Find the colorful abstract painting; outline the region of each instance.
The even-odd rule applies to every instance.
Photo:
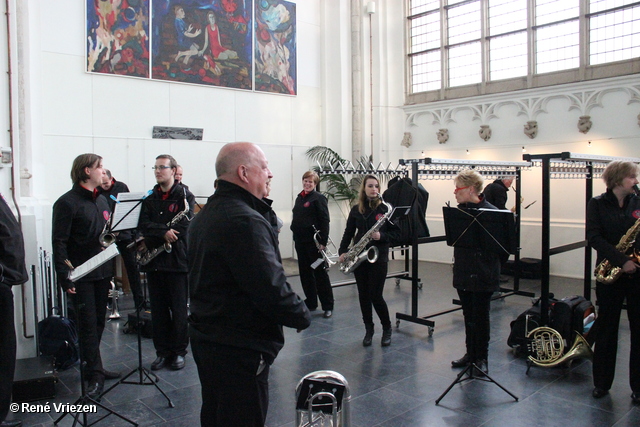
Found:
[[[255,7],[255,80],[256,90],[267,92],[295,95],[297,91],[296,46],[296,4],[281,0],[255,0]]]
[[[91,72],[142,77],[149,77],[149,0],[86,0],[87,24],[86,38],[87,42],[87,71]]]
[[[252,90],[251,45],[252,0],[154,0],[152,7],[152,29],[153,33],[152,60],[152,78],[157,79]]]

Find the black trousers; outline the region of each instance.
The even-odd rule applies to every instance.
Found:
[[[84,373],[86,377],[90,379],[91,377],[102,373],[103,369],[100,348],[100,342],[105,326],[108,297],[108,293],[110,288],[110,278],[87,282],[79,282],[75,283],[76,295],[70,294],[73,301],[76,326],[77,326],[80,349],[81,362],[86,362]]]
[[[461,303],[465,324],[465,339],[466,349],[471,361],[482,360],[488,360],[488,349],[490,338],[490,305],[492,292],[472,292],[457,289]]]
[[[334,306],[334,299],[331,284],[328,273],[325,269],[323,264],[314,269],[310,265],[318,259],[322,257],[314,243],[296,243],[295,247],[298,259],[298,263],[301,283],[306,297],[305,302],[309,309],[313,309],[317,308],[319,298],[323,310],[333,310]]]
[[[134,300],[135,308],[139,307],[144,301],[138,265],[135,259],[135,246],[130,249],[126,247],[133,241],[120,241],[116,242],[119,251],[125,268]]]
[[[357,285],[359,301],[362,314],[362,318],[365,325],[373,325],[373,312],[372,307],[376,312],[384,329],[391,327],[391,322],[388,307],[383,297],[384,286],[388,269],[388,263],[380,261],[373,263],[365,261],[353,271]]]
[[[627,313],[630,331],[629,383],[633,392],[640,392],[640,283],[627,277],[622,277],[616,282],[609,285],[596,283],[596,294],[598,305],[598,315],[595,326],[595,341],[594,354],[592,366],[593,370],[594,386],[606,390],[610,389],[614,379],[618,342],[620,317],[623,303],[626,297]]]
[[[4,421],[8,413],[11,400],[12,388],[14,376],[16,356],[16,340],[14,318],[14,299],[11,287],[3,283],[0,283],[0,422]]]
[[[178,355],[182,356],[186,355],[189,342],[187,316],[187,296],[188,292],[187,273],[162,271],[160,272],[148,272],[147,274],[152,316],[153,340],[157,356],[172,358]]]
[[[264,362],[260,373],[261,355],[258,351],[218,344],[210,341],[207,335],[200,332],[192,327],[190,331],[192,339],[191,343],[194,359],[196,363],[200,380],[202,393],[201,423],[202,427],[264,427],[268,408],[269,396],[268,387],[269,365]]]

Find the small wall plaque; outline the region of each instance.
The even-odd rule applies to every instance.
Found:
[[[157,126],[153,126],[153,134],[152,138],[157,139],[174,139],[197,140],[202,140],[203,136],[203,128],[187,128],[175,127]]]

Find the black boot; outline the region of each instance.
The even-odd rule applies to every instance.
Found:
[[[383,333],[381,341],[381,346],[384,347],[389,346],[391,342],[392,331],[392,327],[390,325],[389,327],[383,328]]]
[[[452,367],[456,368],[468,366],[471,360],[467,352],[462,358],[455,360],[454,359],[451,363]]]
[[[365,347],[371,346],[372,342],[372,338],[374,334],[374,325],[372,324],[365,324],[366,332],[365,336],[362,343]]]

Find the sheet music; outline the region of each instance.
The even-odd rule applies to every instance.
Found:
[[[136,228],[138,224],[142,203],[140,203],[146,193],[142,192],[125,192],[118,194],[117,199],[112,217],[112,232],[127,230]]]
[[[107,248],[91,258],[81,265],[70,271],[69,278],[72,282],[75,282],[119,254],[116,244],[111,244]]]

